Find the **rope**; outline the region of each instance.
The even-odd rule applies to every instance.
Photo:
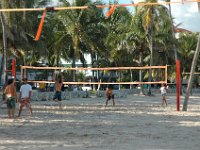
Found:
[[[120,4],[104,5],[98,5],[95,7],[100,8],[105,8],[110,7],[114,5],[117,7],[121,7],[134,6],[141,6],[158,5],[163,5],[176,4],[180,4],[178,3],[182,4],[187,3],[200,2],[200,0],[190,0],[188,1],[183,1],[167,2],[162,2],[148,3],[144,2],[146,3],[129,4]],[[16,12],[33,11],[43,11],[47,8],[6,8],[4,9],[0,9],[0,12]],[[75,7],[71,6],[73,7],[54,7],[54,10],[58,11],[59,10],[68,10],[85,9],[89,9],[89,6],[73,6]]]
[[[99,68],[74,68],[58,67],[41,67],[25,66],[21,66],[21,69],[31,69],[46,70],[44,69],[49,70],[123,70],[138,69],[157,69],[162,68],[160,69],[165,69],[168,67],[166,66],[154,66],[138,67],[115,67]]]
[[[6,9],[0,9],[0,12],[21,12],[24,11],[22,12],[27,11],[43,11],[47,8],[8,8]],[[78,6],[80,7],[76,6],[78,7],[54,7],[54,10],[71,10],[82,9],[86,9],[89,7],[87,6]]]
[[[91,85],[96,84],[94,85],[98,85],[102,84],[100,85],[105,84],[103,85],[107,84],[105,85],[110,84],[110,85],[113,84],[124,84],[122,85],[129,84],[159,84],[166,83],[166,81],[158,81],[156,82],[63,82],[63,84],[75,84],[84,85],[86,84]],[[54,83],[56,82],[50,81],[41,81],[29,80],[26,82],[37,83]]]

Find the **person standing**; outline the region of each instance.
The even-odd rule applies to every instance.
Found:
[[[19,112],[18,117],[22,116],[21,115],[22,110],[25,105],[26,107],[29,111],[30,112],[30,116],[32,116],[32,109],[30,104],[30,100],[32,93],[32,89],[31,84],[30,86],[27,82],[27,78],[24,78],[23,80],[23,84],[20,88],[19,101]]]
[[[14,79],[9,79],[6,87],[5,88],[4,92],[5,96],[5,100],[7,104],[8,113],[8,117],[10,118],[14,118],[15,116],[14,117],[15,113],[15,109],[17,100],[16,88],[14,84]]]
[[[166,107],[168,105],[166,100],[167,88],[166,84],[161,84],[160,93],[161,91],[162,99],[162,105],[163,107],[165,103]]]
[[[112,92],[112,89],[109,85],[106,89],[106,94],[107,100],[106,101],[105,108],[108,104],[108,101],[112,99],[113,103],[113,106],[115,106],[114,95]]]
[[[55,93],[53,99],[54,101],[58,102],[60,107],[61,107],[61,97],[62,87],[63,83],[62,82],[62,78],[58,79],[57,79],[55,83]]]

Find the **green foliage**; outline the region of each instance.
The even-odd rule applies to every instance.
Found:
[[[2,13],[5,15],[8,38],[8,53],[10,57],[17,57],[17,63],[20,65],[34,65],[38,60],[43,61],[48,61],[49,66],[61,66],[62,62],[61,59],[72,63],[72,67],[75,67],[75,62],[79,60],[81,61],[83,67],[87,67],[84,54],[91,54],[92,58],[92,65],[96,67],[127,66],[142,66],[149,65],[152,59],[152,65],[174,65],[174,58],[173,45],[176,43],[182,63],[182,68],[183,72],[187,72],[189,70],[192,59],[197,41],[196,34],[188,34],[186,33],[180,34],[178,41],[173,38],[170,14],[169,10],[164,5],[148,6],[140,6],[135,8],[135,13],[131,14],[126,7],[117,7],[114,13],[107,19],[105,19],[103,9],[96,8],[96,5],[100,5],[104,3],[100,1],[95,2],[91,0],[75,0],[70,3],[66,0],[60,0],[60,6],[82,6],[86,5],[90,8],[86,10],[65,10],[61,11],[47,12],[44,26],[41,37],[39,42],[33,41],[41,18],[42,12],[24,12]],[[2,0],[0,3],[1,8],[45,7],[50,1],[41,0],[37,1],[17,0]],[[83,74],[66,72],[66,76],[72,80],[71,75],[81,81],[87,80]],[[170,74],[173,74],[175,68],[173,68],[168,70]],[[129,80],[128,75],[123,75],[124,80]],[[158,0],[147,0],[147,2],[155,2]],[[137,79],[139,77],[134,74],[133,78]],[[0,49],[4,45],[0,41]],[[2,29],[0,29],[0,33],[2,33]],[[148,76],[147,72],[144,76]],[[152,55],[150,52],[152,48]]]
[[[182,69],[182,76],[183,74],[183,77],[185,72],[189,72],[190,70],[193,58],[196,48],[197,44],[197,34],[195,33],[181,33],[179,34],[178,43],[179,48],[178,50],[181,61],[181,67],[182,65],[181,71]]]

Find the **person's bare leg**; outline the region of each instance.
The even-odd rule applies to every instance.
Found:
[[[11,118],[11,112],[9,108],[8,111],[8,118]]]
[[[22,109],[24,107],[20,107],[19,110],[18,117],[22,116],[21,115]]]
[[[11,109],[11,115],[13,119],[15,117],[14,113],[15,115],[15,109],[13,109],[15,108]]]
[[[32,116],[32,109],[33,108],[29,107],[30,116]]]
[[[162,97],[162,106],[164,106],[164,97]]]
[[[165,96],[164,101],[166,105],[167,107],[168,105],[166,99],[166,98]]]
[[[164,106],[164,103],[167,107],[167,103],[165,95],[162,100],[162,106]]]
[[[32,108],[30,106],[30,116],[34,115],[33,114]]]
[[[107,107],[108,103],[109,100],[107,98],[106,102],[105,107]]]
[[[113,98],[113,106],[115,106],[115,102]]]

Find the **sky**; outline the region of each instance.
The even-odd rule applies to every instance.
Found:
[[[178,27],[182,28],[195,32],[200,32],[200,12],[198,12],[198,7],[197,3],[185,3],[183,4],[171,4],[172,14],[172,15],[174,19],[175,24],[182,24]],[[133,1],[131,0],[118,0],[120,4],[129,4]],[[114,0],[103,0],[105,3],[114,2]],[[133,0],[134,2],[135,3],[139,3],[137,2],[142,0],[140,0]],[[54,5],[55,4],[57,0],[53,0],[55,1]],[[172,2],[174,1],[178,1],[176,0],[172,0]],[[73,0],[68,0],[71,1]],[[131,10],[130,7],[129,9]]]
[[[198,12],[198,7],[197,3],[186,3],[182,4],[171,4],[172,13],[173,19],[174,17],[175,24],[181,24],[180,27],[194,32],[200,32],[200,12]],[[129,4],[133,1],[131,0],[119,0],[119,3],[124,4]],[[135,2],[133,3],[138,3],[139,0],[132,0]],[[103,0],[107,3],[109,3],[109,0]],[[178,1],[176,0],[172,0],[172,2],[174,1]],[[112,0],[110,0],[111,2],[112,2]]]

